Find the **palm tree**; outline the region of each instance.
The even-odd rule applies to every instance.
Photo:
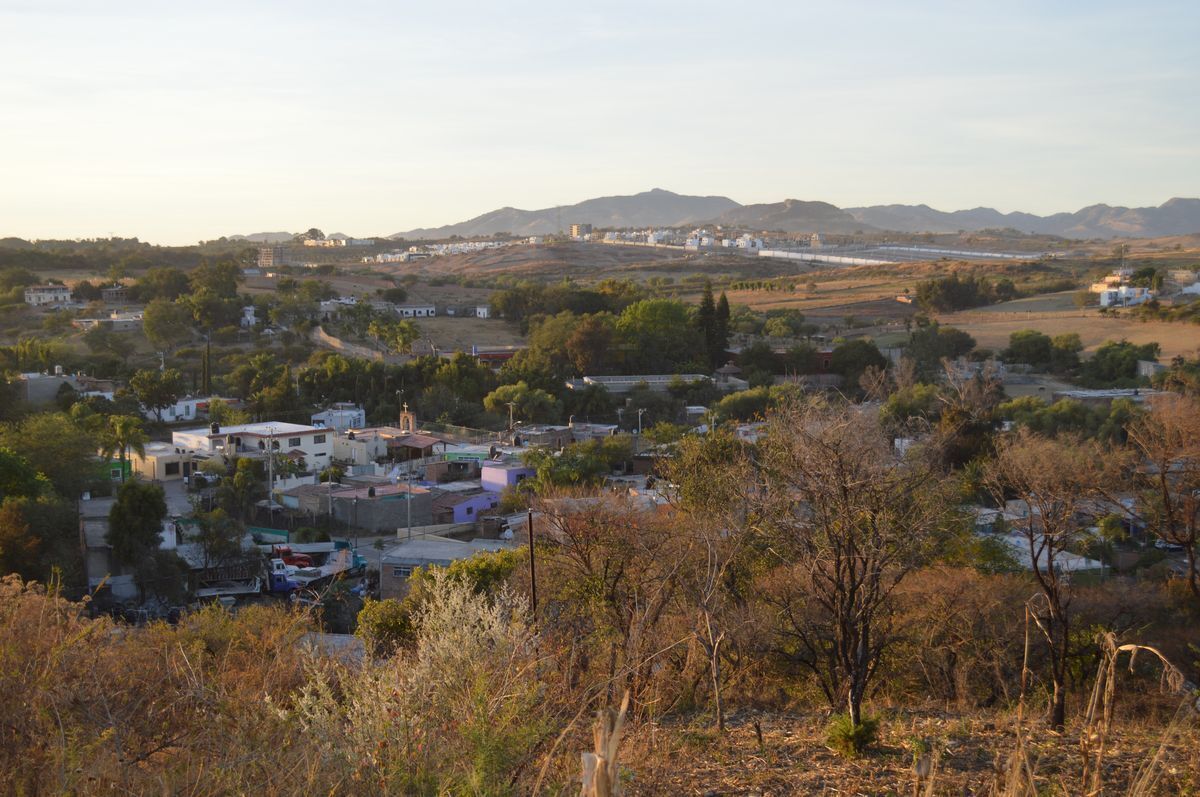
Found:
[[[149,441],[140,418],[126,415],[113,415],[108,418],[107,426],[101,431],[101,455],[110,459],[116,453],[121,464],[121,479],[124,484],[126,470],[125,465],[130,448],[141,457],[145,454],[145,444]]]

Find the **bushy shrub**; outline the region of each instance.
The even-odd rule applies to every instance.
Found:
[[[846,757],[853,758],[860,756],[877,742],[879,728],[879,719],[872,717],[862,716],[860,724],[853,724],[848,714],[837,714],[832,720],[827,730],[826,741],[827,746]]]

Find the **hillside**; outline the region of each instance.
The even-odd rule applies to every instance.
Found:
[[[507,207],[490,212],[461,223],[397,233],[391,237],[409,240],[446,238],[456,235],[465,237],[494,235],[500,231],[519,236],[556,233],[575,223],[586,223],[599,227],[674,226],[700,222],[714,217],[727,210],[740,206],[734,200],[719,196],[686,196],[659,189],[632,195],[595,198],[572,205],[536,210],[524,210]]]
[[[1124,237],[1149,238],[1200,233],[1200,199],[1174,198],[1159,206],[1135,208],[1097,204],[1074,211],[1043,216],[1022,212],[1005,213],[986,207],[946,212],[924,205],[883,205],[842,209],[825,202],[788,199],[781,202],[742,205],[724,196],[689,196],[658,189],[632,195],[601,197],[566,206],[529,210],[505,207],[459,223],[398,233],[391,237],[411,240],[487,236],[504,233],[520,236],[565,232],[572,223],[586,223],[601,228],[627,228],[647,226],[673,227],[707,223],[764,231],[844,233],[880,231],[911,233],[948,233],[1011,228],[1027,234],[1046,235],[1077,239]]]
[[[714,221],[722,226],[752,227],[756,229],[791,232],[850,233],[869,230],[873,227],[864,223],[845,211],[825,202],[788,199],[778,203],[746,205],[725,212]]]
[[[878,228],[906,232],[944,232],[969,231],[993,228],[1011,228],[1030,234],[1046,234],[1070,238],[1153,237],[1184,235],[1200,231],[1200,199],[1174,198],[1157,207],[1130,208],[1103,204],[1092,205],[1071,213],[1059,213],[1044,217],[1022,212],[1004,213],[986,207],[950,212],[940,211],[925,205],[889,205],[846,209],[847,213],[861,222]]]

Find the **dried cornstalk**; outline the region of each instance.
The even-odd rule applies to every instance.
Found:
[[[626,690],[618,713],[606,708],[597,712],[597,718],[594,729],[594,752],[585,752],[581,754],[582,764],[582,784],[580,797],[619,797],[622,792],[617,757],[618,749],[630,699],[630,691]]]

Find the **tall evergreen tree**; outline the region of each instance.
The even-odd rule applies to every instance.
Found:
[[[716,310],[711,282],[706,281],[696,319],[696,324],[704,339],[705,349],[710,365],[714,364],[714,351],[716,344]]]
[[[726,295],[723,290],[716,304],[715,315],[715,332],[714,336],[716,348],[715,356],[717,360],[714,365],[720,366],[729,342],[730,326],[730,306]]]

